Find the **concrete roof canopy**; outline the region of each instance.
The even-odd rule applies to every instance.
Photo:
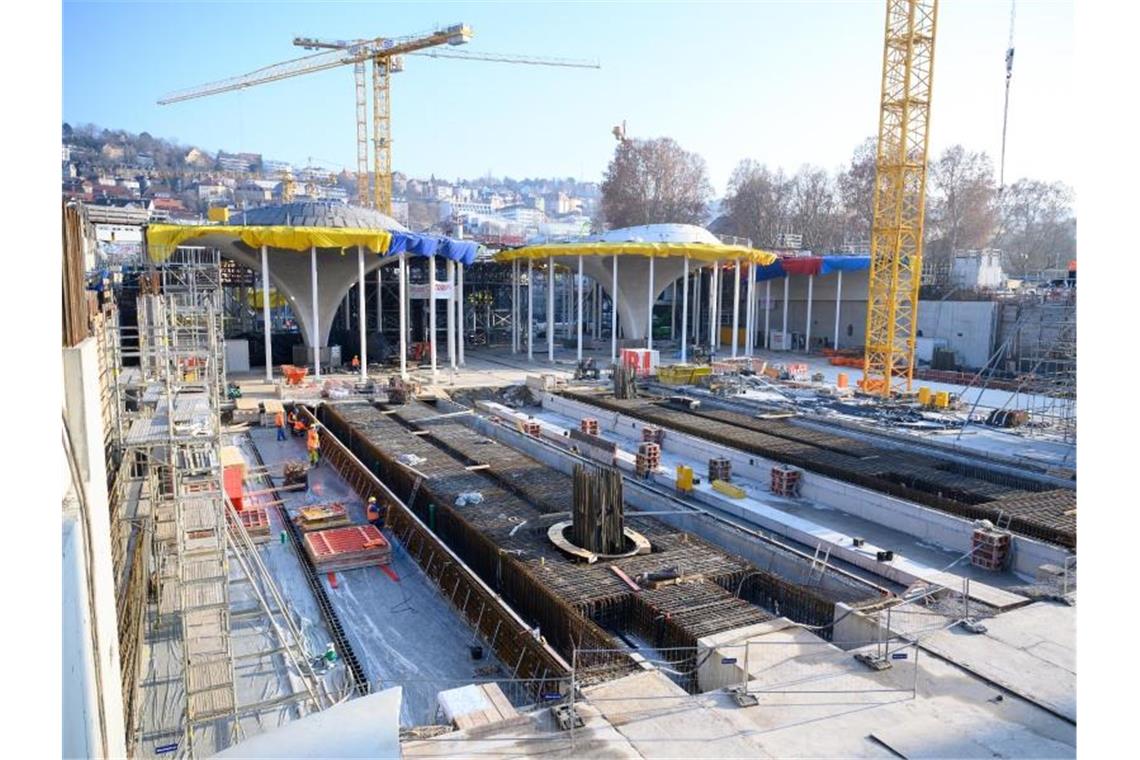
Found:
[[[378,229],[407,232],[407,228],[391,217],[375,209],[353,206],[336,201],[304,201],[255,208],[242,211],[231,215],[231,224],[246,225],[346,228],[353,229]]]

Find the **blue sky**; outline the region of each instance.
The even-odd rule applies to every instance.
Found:
[[[354,91],[348,67],[163,107],[154,102],[166,92],[238,74],[305,54],[290,43],[298,35],[338,39],[405,35],[466,21],[475,32],[466,50],[595,59],[603,68],[578,70],[411,57],[392,83],[394,169],[416,176],[568,176],[598,180],[613,152],[612,126],[626,119],[631,137],[669,136],[705,158],[718,195],[739,159],[753,158],[790,171],[805,163],[836,169],[848,160],[854,145],[877,129],[884,0],[841,2],[663,3],[281,3],[64,2],[63,22],[64,120],[152,133],[209,149],[255,150],[271,158],[349,167],[355,164]],[[1027,176],[1074,183],[1076,170],[1074,101],[1075,70],[1072,2],[1021,1],[1016,8],[1016,57],[1007,152],[1007,179]],[[996,164],[1000,143],[1005,51],[1009,32],[1009,2],[945,0],[940,4],[931,142],[934,152],[956,142],[989,152]]]

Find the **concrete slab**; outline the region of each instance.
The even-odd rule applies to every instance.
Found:
[[[957,627],[924,637],[922,647],[1020,696],[1075,723],[1076,719],[1076,683],[1075,608],[1056,603],[1038,602],[1022,609],[1014,610],[986,620],[987,634],[970,634]]]

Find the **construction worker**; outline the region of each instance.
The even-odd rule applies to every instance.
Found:
[[[308,430],[307,439],[307,447],[310,463],[313,468],[319,466],[320,454],[320,441],[318,431],[318,425],[316,423]]]
[[[358,355],[354,355],[351,361],[351,366],[354,372],[359,371],[360,367],[360,361]]]
[[[294,412],[293,415],[293,424],[292,428],[294,437],[299,437],[304,435],[306,427],[302,418]]]
[[[274,420],[277,431],[277,441],[284,441],[287,439],[286,435],[285,416],[283,412],[279,410],[275,414]]]
[[[376,496],[370,496],[367,503],[366,514],[367,521],[378,529],[382,529],[384,524],[382,513],[378,505]]]

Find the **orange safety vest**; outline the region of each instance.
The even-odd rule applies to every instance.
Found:
[[[352,360],[351,364],[353,368],[359,368],[360,364],[360,360],[359,360],[358,356],[354,356]]]
[[[283,412],[277,412],[275,415],[275,425],[278,427],[284,427],[285,421],[284,423],[285,418]]]
[[[310,429],[308,433],[307,442],[307,448],[312,450],[321,448],[320,447],[319,435],[315,429]]]
[[[305,424],[303,420],[297,417],[294,421],[293,426],[295,430],[301,431],[305,429]]]

